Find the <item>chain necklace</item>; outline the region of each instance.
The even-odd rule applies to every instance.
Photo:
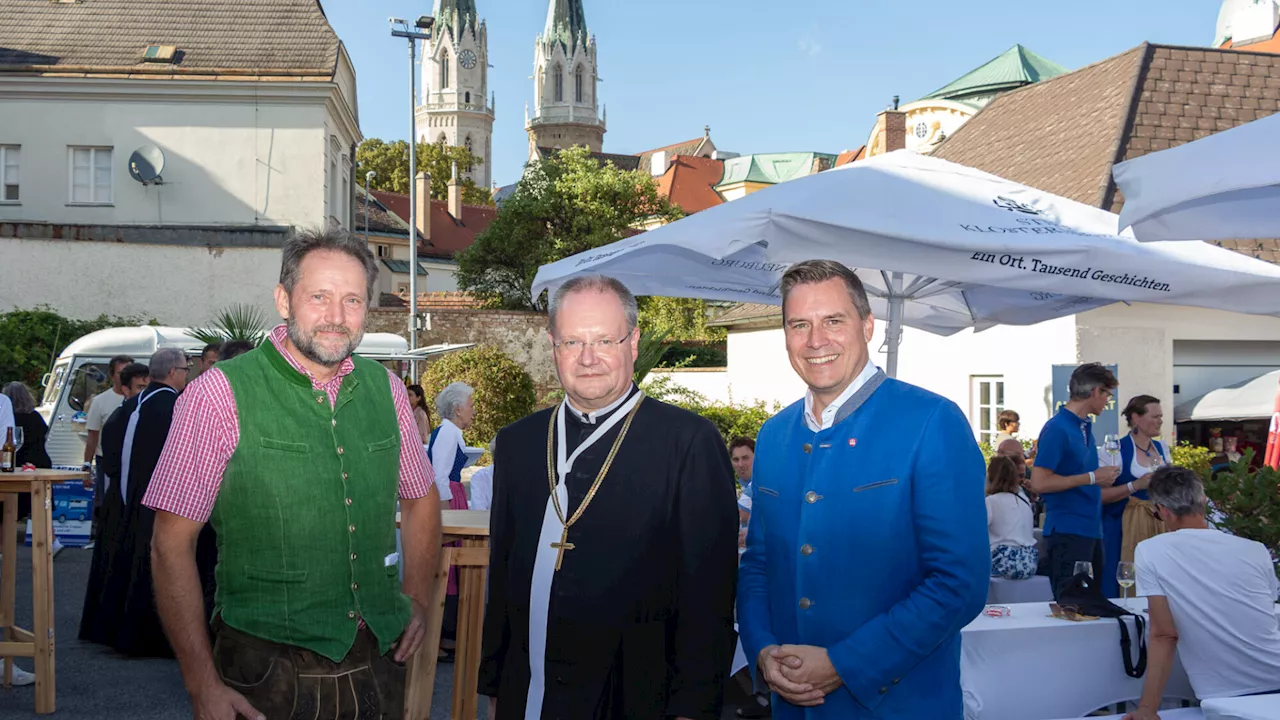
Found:
[[[571,518],[566,521],[564,512],[560,505],[557,490],[557,477],[554,459],[555,430],[557,417],[561,410],[559,406],[552,413],[549,424],[547,462],[550,493],[555,511],[562,524],[561,541],[550,545],[557,550],[556,571],[560,570],[564,551],[575,549],[575,545],[567,542],[569,527],[577,522],[593,499],[608,472],[615,457],[644,398],[642,394],[629,412],[618,436],[615,440],[603,465],[584,499]]]
[[[1149,440],[1147,448],[1138,447],[1137,440],[1136,431],[1130,434],[1132,436],[1135,448],[1142,451],[1146,457],[1150,458],[1152,455],[1154,440]]]

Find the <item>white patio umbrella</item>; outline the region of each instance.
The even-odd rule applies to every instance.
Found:
[[[1155,152],[1114,166],[1113,176],[1126,201],[1120,214],[1120,228],[1131,228],[1140,241],[1280,238],[1280,114],[1273,115],[1166,150]]]
[[[1275,370],[1248,380],[1217,389],[1178,404],[1175,409],[1175,422],[1259,419],[1269,419],[1275,410],[1273,400],[1280,381],[1280,370]]]
[[[1001,324],[1026,325],[1120,301],[1170,303],[1280,315],[1280,267],[1202,243],[1143,244],[1116,234],[1116,215],[952,163],[903,150],[771,187],[637,236],[541,267],[532,286],[534,298],[577,274],[602,273],[619,278],[637,294],[780,304],[777,282],[790,263],[813,258],[833,259],[857,269],[888,323],[886,372],[895,373],[901,326],[912,326],[940,334]]]

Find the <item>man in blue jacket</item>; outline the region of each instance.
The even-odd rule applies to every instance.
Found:
[[[959,720],[964,715],[960,683],[960,630],[983,610],[990,566],[984,498],[984,463],[967,420],[954,402],[888,377],[868,360],[874,321],[861,281],[846,266],[830,261],[809,261],[793,266],[782,279],[784,332],[792,366],[810,388],[805,397],[766,422],[757,439],[752,516],[739,578],[737,609],[744,651],[754,659],[757,682],[773,690],[775,718],[909,718]]]

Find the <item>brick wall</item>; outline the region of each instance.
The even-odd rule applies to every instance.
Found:
[[[539,402],[550,391],[558,388],[551,346],[546,337],[546,317],[544,313],[477,309],[427,309],[421,311],[424,316],[429,314],[431,329],[419,332],[418,345],[423,346],[445,343],[472,343],[497,346],[531,375]],[[407,338],[408,313],[405,309],[393,310],[375,309],[370,311],[367,332],[392,332]]]

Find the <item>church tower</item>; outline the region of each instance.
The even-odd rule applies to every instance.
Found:
[[[480,187],[489,188],[492,182],[492,132],[494,120],[494,101],[488,96],[487,81],[488,58],[486,24],[478,18],[475,0],[435,0],[434,12],[435,24],[422,64],[422,97],[415,113],[418,142],[435,143],[443,139],[447,145],[468,147],[483,162],[466,174]]]
[[[550,0],[545,28],[535,41],[534,76],[535,102],[532,116],[526,111],[526,129],[529,135],[531,160],[539,156],[538,148],[566,148],[581,144],[596,152],[601,152],[606,123],[599,111],[598,94],[597,45],[587,26],[582,0]]]

